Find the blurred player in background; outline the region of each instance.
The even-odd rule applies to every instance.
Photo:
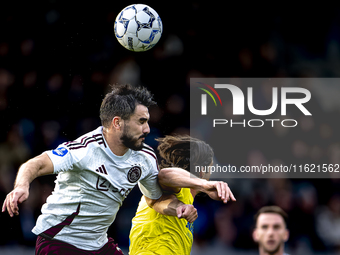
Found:
[[[287,228],[287,224],[288,216],[280,207],[276,206],[265,206],[260,209],[254,217],[255,223],[255,228],[253,232],[253,237],[254,241],[258,243],[259,247],[259,254],[262,255],[289,255],[284,252],[284,243],[288,240],[289,236],[289,232]]]
[[[42,211],[32,232],[38,235],[35,254],[122,254],[121,250],[114,244],[113,239],[107,237],[107,230],[115,219],[117,213],[125,198],[138,182],[141,191],[144,195],[146,203],[159,213],[181,217],[193,222],[197,217],[197,210],[191,205],[186,205],[181,202],[173,195],[163,195],[157,181],[158,168],[156,156],[153,150],[142,142],[150,131],[148,123],[149,117],[148,107],[155,103],[149,91],[142,87],[137,88],[127,85],[117,85],[112,87],[112,91],[105,96],[100,109],[101,126],[73,141],[61,144],[57,149],[45,152],[23,164],[19,169],[13,190],[7,196],[3,204],[2,211],[7,210],[11,217],[19,214],[18,205],[28,199],[30,183],[37,177],[48,174],[58,174],[54,191],[43,206]]]
[[[157,139],[160,143],[158,147],[160,155],[163,159],[160,172],[158,176],[160,185],[164,191],[174,193],[179,200],[186,204],[193,204],[194,198],[199,192],[203,192],[209,195],[212,199],[223,201],[225,204],[229,200],[237,201],[226,182],[208,181],[210,176],[210,172],[198,172],[197,174],[200,178],[190,174],[190,167],[199,166],[208,166],[212,164],[213,158],[213,151],[211,147],[203,141],[187,136],[167,136],[164,138]],[[190,254],[193,242],[193,224],[179,218],[162,215],[148,207],[144,195],[140,202],[135,216],[132,221],[132,228],[130,234],[130,255],[177,254],[186,255]]]

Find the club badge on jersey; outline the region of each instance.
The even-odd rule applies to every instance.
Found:
[[[138,181],[141,176],[142,170],[141,172],[141,167],[139,166],[134,166],[128,171],[127,178],[130,183],[134,183]]]

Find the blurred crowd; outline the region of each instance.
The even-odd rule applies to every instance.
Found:
[[[22,163],[44,151],[56,148],[60,143],[71,140],[99,126],[99,107],[104,95],[110,89],[109,84],[124,83],[147,86],[154,94],[158,105],[150,109],[150,122],[151,132],[147,139],[148,144],[156,148],[155,138],[169,134],[190,134],[189,89],[190,77],[337,77],[340,73],[340,11],[328,9],[328,14],[316,19],[316,12],[304,12],[283,8],[270,13],[226,5],[219,7],[217,2],[205,3],[198,1],[169,6],[153,1],[147,1],[161,16],[164,26],[164,32],[160,41],[150,52],[134,53],[122,48],[114,38],[113,25],[116,14],[129,3],[96,3],[96,8],[86,4],[65,4],[57,0],[49,0],[37,8],[26,2],[19,8],[8,3],[0,12],[0,202],[12,190],[17,170]],[[252,240],[253,216],[262,205],[274,204],[283,208],[289,215],[290,238],[286,245],[290,254],[340,254],[340,173],[324,179],[290,179],[282,178],[260,179],[233,179],[227,180],[238,201],[224,205],[203,196],[197,197],[195,205],[198,209],[199,217],[194,226],[194,241],[193,254],[250,254],[256,250],[256,245]],[[271,142],[285,146],[281,156],[272,154],[271,146],[258,149],[250,148],[238,158],[246,165],[255,165],[259,163],[291,163],[340,164],[339,114],[339,84],[325,88],[309,87],[314,96],[312,110],[314,119],[301,117],[293,135],[280,128],[269,130]],[[19,217],[11,218],[5,213],[0,214],[0,224],[3,228],[0,240],[0,247],[34,246],[36,237],[31,232],[42,205],[54,188],[55,175],[40,177],[32,183],[28,200],[21,205]],[[141,194],[136,187],[125,201],[109,233],[122,247],[127,247],[130,227]],[[258,90],[257,100],[265,103],[268,98],[266,86]],[[229,150],[236,150],[230,143]]]

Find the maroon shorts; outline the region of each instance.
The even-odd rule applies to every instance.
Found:
[[[42,237],[38,235],[36,243],[35,252],[36,255],[45,255],[49,254],[58,255],[105,255],[109,254],[114,255],[124,255],[112,238],[109,238],[108,242],[100,249],[96,251],[90,251],[79,249],[74,246],[61,241],[53,240],[49,240]]]

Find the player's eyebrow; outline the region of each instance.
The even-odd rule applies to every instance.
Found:
[[[142,122],[144,122],[148,121],[148,118],[142,117],[138,119]]]

